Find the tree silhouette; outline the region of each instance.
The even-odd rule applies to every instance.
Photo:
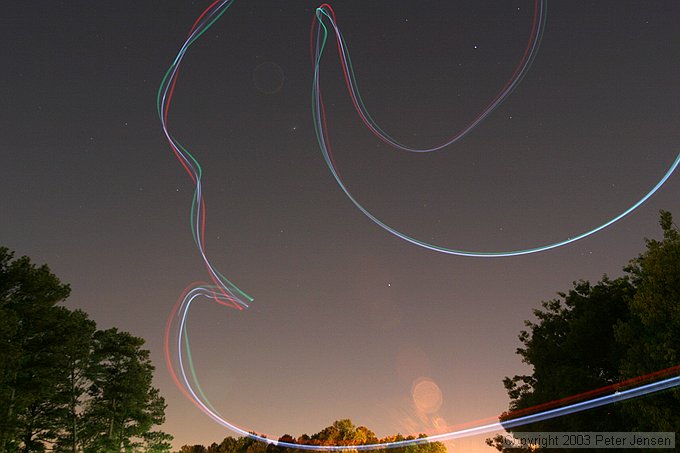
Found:
[[[646,251],[635,258],[624,268],[625,276],[612,280],[606,277],[595,285],[582,281],[576,282],[568,293],[560,293],[558,298],[542,303],[542,309],[534,310],[536,322],[526,321],[527,330],[520,333],[519,338],[523,345],[517,352],[525,363],[532,367],[532,374],[504,378],[504,384],[510,398],[510,412],[523,409],[674,366],[680,364],[680,235],[670,213],[662,211],[660,217],[664,240],[646,240]],[[511,432],[534,431],[680,431],[680,391],[676,389],[611,406],[606,406],[512,429]],[[499,436],[486,442],[500,451],[504,450]],[[507,412],[500,420],[508,418]]]
[[[169,451],[171,436],[150,428],[164,421],[165,401],[151,384],[153,370],[147,350],[142,349],[145,340],[114,329],[97,332],[95,323],[81,310],[72,311],[57,305],[69,295],[70,288],[53,275],[47,266],[35,267],[26,256],[16,260],[8,249],[0,247],[0,453],[44,451],[48,448],[56,452],[104,451],[111,452],[138,447],[155,452]]]

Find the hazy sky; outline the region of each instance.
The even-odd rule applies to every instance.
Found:
[[[207,303],[197,304],[189,319],[198,374],[212,404],[237,425],[272,435],[314,433],[338,418],[350,418],[381,435],[429,431],[438,423],[452,425],[498,414],[508,406],[501,378],[521,371],[516,338],[532,309],[578,280],[620,275],[622,266],[644,248],[643,237],[659,237],[658,210],[667,208],[680,217],[680,178],[676,175],[640,210],[595,236],[550,252],[514,258],[479,259],[448,256],[424,250],[385,233],[354,208],[331,177],[314,138],[311,111],[311,71],[309,31],[316,3],[295,0],[237,1],[187,54],[170,116],[170,128],[202,163],[208,216],[206,246],[215,267],[256,299],[244,313]],[[4,4],[0,32],[2,54],[0,124],[3,146],[0,185],[0,243],[49,267],[74,290],[66,305],[86,310],[102,329],[114,325],[146,339],[157,367],[155,382],[168,402],[166,430],[177,437],[175,444],[218,442],[229,433],[202,414],[175,389],[162,360],[162,332],[167,314],[186,285],[206,278],[188,226],[193,187],[165,141],[155,111],[156,88],[190,27],[209,2],[172,0],[99,2],[42,0]],[[518,89],[464,140],[446,150],[421,156],[388,148],[365,129],[351,108],[333,46],[323,63],[322,82],[336,161],[354,195],[386,222],[418,238],[444,246],[485,251],[523,248],[562,240],[598,226],[628,208],[656,184],[680,150],[680,30],[678,1],[548,1],[548,21],[538,58]],[[479,1],[344,0],[332,4],[349,47],[362,94],[372,115],[384,129],[413,146],[428,146],[456,133],[492,99],[512,73],[528,41],[533,3],[527,0]],[[435,387],[442,393],[441,407],[419,412],[413,398]]]

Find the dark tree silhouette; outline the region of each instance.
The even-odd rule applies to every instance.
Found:
[[[69,295],[70,289],[51,273],[47,266],[35,267],[26,256],[16,260],[8,249],[0,247],[0,453],[44,451],[48,448],[56,452],[104,451],[113,452],[138,446],[152,452],[169,452],[171,436],[150,428],[164,421],[165,402],[151,383],[153,370],[147,350],[142,349],[144,340],[114,329],[97,332],[95,323],[81,310],[72,311],[57,305]]]
[[[624,268],[625,276],[612,280],[606,277],[595,285],[582,281],[575,283],[573,289],[553,300],[542,303],[542,309],[534,310],[536,322],[526,321],[527,330],[520,333],[519,338],[523,346],[516,351],[532,369],[532,373],[503,379],[510,398],[510,412],[523,409],[674,366],[680,364],[680,234],[669,213],[661,211],[660,222],[663,232],[663,240],[646,240],[647,249]],[[612,406],[607,406],[525,426],[511,429],[511,432],[534,431],[680,431],[680,391],[676,389]],[[487,444],[503,452],[500,437],[487,440]],[[507,412],[500,420],[508,418]]]
[[[46,266],[35,267],[26,256],[13,261],[13,253],[6,248],[0,247],[0,451],[16,449],[21,443],[26,451],[39,448],[41,442],[35,437],[52,437],[51,427],[46,425],[45,416],[55,408],[44,406],[56,391],[49,361],[55,352],[51,346],[51,329],[63,313],[55,311],[55,305],[66,298],[70,292],[69,286],[61,283]]]

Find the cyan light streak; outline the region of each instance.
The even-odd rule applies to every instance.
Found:
[[[329,136],[325,110],[322,99],[320,79],[320,65],[331,28],[336,38],[341,61],[352,100],[359,115],[370,130],[384,141],[400,149],[418,152],[426,152],[438,150],[455,142],[468,132],[493,110],[514,88],[525,73],[533,59],[544,27],[535,25],[535,42],[530,42],[522,61],[516,70],[511,80],[491,104],[466,128],[443,145],[428,149],[417,150],[401,145],[384,133],[373,121],[361,101],[352,70],[347,70],[351,65],[348,51],[335,20],[335,16],[329,5],[323,5],[316,10],[317,26],[313,44],[314,70],[312,96],[312,108],[316,135],[321,150],[327,165],[338,185],[355,207],[373,222],[386,231],[408,242],[426,249],[447,254],[474,257],[507,257],[523,255],[546,251],[567,245],[592,235],[614,224],[637,209],[659,190],[675,171],[680,163],[680,152],[666,172],[656,184],[637,201],[621,213],[600,225],[584,232],[560,241],[517,250],[479,251],[448,247],[426,242],[406,234],[387,224],[373,214],[354,197],[342,179],[334,161]],[[544,2],[536,3],[539,8],[539,25],[545,21],[545,9]]]
[[[283,442],[257,435],[228,421],[212,406],[200,385],[194,368],[187,326],[187,316],[193,302],[200,298],[205,298],[224,306],[241,310],[253,300],[211,265],[205,250],[205,228],[206,216],[205,203],[202,193],[202,170],[198,161],[169,131],[168,115],[182,60],[191,45],[207,31],[228,9],[234,0],[215,0],[198,18],[163,78],[157,94],[157,108],[163,131],[173,152],[194,183],[195,187],[190,216],[191,232],[212,283],[195,283],[187,288],[171,312],[165,327],[165,360],[174,382],[190,401],[217,423],[241,435],[274,445],[307,450],[370,450],[449,440],[494,432],[614,403],[679,386],[680,377],[673,377],[642,385],[608,395],[595,397],[560,407],[520,416],[493,423],[471,423],[472,427],[422,438],[379,444],[344,446],[340,445],[330,446],[305,445]],[[452,249],[430,244],[406,235],[387,225],[373,215],[356,200],[344,184],[333,161],[319,79],[319,69],[330,26],[334,32],[350,96],[359,116],[369,129],[382,140],[402,150],[421,153],[439,150],[460,139],[482,121],[515,89],[526,73],[535,57],[545,24],[546,0],[534,0],[534,16],[529,42],[512,76],[496,97],[483,109],[474,120],[444,143],[431,148],[418,149],[399,143],[384,131],[370,115],[361,98],[346,44],[338,27],[331,7],[325,4],[317,9],[313,39],[314,76],[313,80],[312,107],[316,134],[327,165],[340,187],[356,207],[375,223],[389,232],[407,241],[430,250],[451,254],[478,257],[512,256],[539,252],[563,246],[591,235],[611,225],[633,211],[660,189],[680,163],[680,154],[657,184],[635,204],[619,215],[598,227],[574,237],[556,243],[515,251],[481,252]],[[170,338],[173,331],[177,334],[176,350],[173,355]],[[591,396],[611,389],[604,388],[587,393]],[[566,399],[570,402],[580,395]]]

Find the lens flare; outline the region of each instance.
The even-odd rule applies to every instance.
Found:
[[[412,398],[416,408],[424,413],[429,414],[437,412],[443,404],[443,395],[441,390],[437,384],[432,380],[424,377],[416,380],[413,385],[412,392]]]

